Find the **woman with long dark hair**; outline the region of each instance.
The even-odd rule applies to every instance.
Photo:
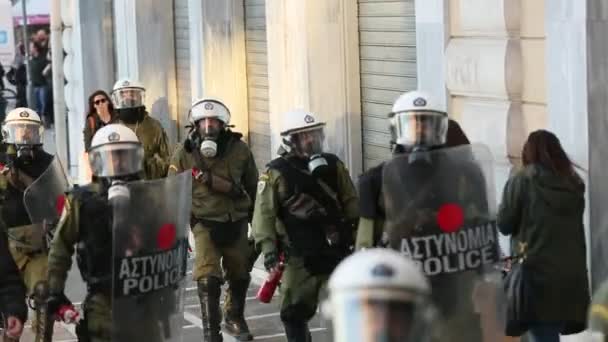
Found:
[[[526,276],[527,292],[531,299],[526,307],[525,314],[519,322],[522,332],[528,331],[534,342],[559,342],[559,335],[578,333],[586,328],[586,316],[590,298],[588,287],[586,255],[586,244],[583,221],[583,215],[585,207],[585,184],[575,169],[575,165],[568,157],[562,147],[558,138],[552,133],[545,130],[537,130],[529,135],[522,152],[523,167],[506,183],[498,215],[498,223],[501,233],[511,236],[512,255],[518,256]]]
[[[108,124],[115,122],[114,108],[109,96],[104,90],[97,90],[90,95],[88,100],[89,108],[87,113],[85,126],[83,132],[84,136],[85,150],[89,150],[92,138],[97,130]]]

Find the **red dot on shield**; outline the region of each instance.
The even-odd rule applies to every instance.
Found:
[[[172,224],[164,224],[159,230],[157,234],[157,244],[158,248],[162,250],[166,250],[170,248],[174,245],[176,237],[176,227]]]
[[[62,194],[62,195],[57,196],[55,204],[55,208],[58,215],[59,216],[61,216],[63,212],[65,205],[66,200],[66,196]]]
[[[437,216],[437,222],[441,230],[447,233],[452,233],[457,231],[461,228],[464,223],[464,213],[462,209],[458,204],[445,204],[440,207]]]

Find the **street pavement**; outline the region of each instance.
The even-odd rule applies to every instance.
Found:
[[[277,293],[269,305],[261,303],[254,297],[263,279],[264,273],[261,269],[256,268],[253,273],[251,286],[248,291],[245,316],[255,341],[279,342],[286,341],[281,321],[279,316],[280,300]],[[196,283],[191,278],[192,259],[190,259],[186,285],[183,318],[183,342],[202,341],[201,310],[197,293]],[[78,271],[73,260],[73,266],[68,276],[66,295],[79,307],[85,296],[86,292]],[[318,314],[309,324],[314,342],[328,342],[329,331],[326,321],[322,321]],[[56,323],[53,341],[62,342],[73,342],[77,341],[73,325],[68,325],[61,323]],[[28,342],[35,340],[28,323],[21,341]],[[237,340],[224,333],[224,341],[232,342]]]

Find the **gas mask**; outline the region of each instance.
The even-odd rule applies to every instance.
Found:
[[[25,162],[31,162],[34,158],[34,149],[32,145],[20,145],[18,146],[17,147],[17,158],[22,160]]]
[[[217,155],[218,147],[217,141],[220,135],[223,128],[222,124],[215,125],[206,123],[204,119],[197,122],[197,132],[201,140],[199,148],[200,152],[202,156],[208,158],[212,158]]]
[[[302,156],[308,158],[308,169],[311,174],[321,174],[328,166],[328,162],[322,155],[324,148],[325,137],[322,129],[317,129],[298,133],[292,135],[291,142],[296,151]]]
[[[145,112],[145,107],[141,106],[137,107],[117,109],[118,116],[120,120],[127,124],[134,124],[143,120]]]
[[[212,158],[216,156],[217,152],[217,145],[216,141],[209,139],[204,139],[200,145],[200,149],[201,155],[207,158]]]
[[[34,152],[34,146],[30,145],[19,145],[9,144],[6,150],[6,154],[9,160],[11,160],[18,166],[23,166],[29,164],[33,162],[35,153]]]
[[[418,165],[420,166],[425,165],[427,166],[432,164],[432,157],[430,153],[431,148],[425,147],[415,147],[409,152],[408,157],[408,163],[411,165]]]
[[[112,180],[108,189],[108,201],[113,202],[117,202],[128,201],[130,198],[130,191],[127,186],[127,182],[123,180],[119,179]]]
[[[327,161],[323,156],[322,154],[315,154],[310,157],[308,163],[308,169],[310,173],[314,175],[318,175],[322,174],[327,170],[329,166]]]
[[[4,141],[6,145],[6,153],[9,158],[16,162],[20,163],[21,165],[31,163],[35,156],[35,150],[36,146],[42,146],[42,138],[43,128],[39,123],[23,122],[13,122],[3,125],[2,130]]]

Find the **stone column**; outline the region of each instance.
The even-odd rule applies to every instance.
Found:
[[[360,89],[357,2],[350,0],[266,0],[268,50],[269,102],[272,152],[274,156],[279,144],[283,113],[298,108],[314,112],[319,118],[327,123],[326,134],[331,150],[344,160],[354,176],[362,171]]]
[[[150,114],[161,122],[166,131],[171,143],[175,143],[177,138],[177,125],[184,125],[178,120],[177,111],[175,69],[174,27],[173,20],[173,2],[164,0],[114,0],[115,37],[116,41],[115,48],[117,65],[116,80],[126,77],[140,80],[146,88],[146,107]]]
[[[417,77],[418,81],[418,89],[434,94],[442,104],[443,108],[447,110],[448,94],[447,95],[445,76],[445,48],[449,39],[449,5],[448,0],[415,0],[416,26]]]
[[[244,7],[243,0],[189,0],[191,75],[191,91],[193,100],[202,97],[214,97],[223,101],[231,111],[231,123],[235,125],[235,130],[248,136],[248,108],[246,62],[244,19]]]
[[[84,143],[82,132],[85,122],[85,114],[88,109],[88,98],[92,92],[98,89],[109,91],[114,81],[113,29],[112,24],[112,0],[91,1],[75,0],[62,0],[62,20],[64,25],[63,36],[64,50],[66,54],[64,61],[64,75],[67,82],[64,90],[67,113],[69,169],[71,174],[75,179],[79,177],[79,173],[83,163],[87,164],[89,160],[83,159]],[[88,169],[85,164],[83,169]]]
[[[608,123],[607,119],[608,99],[608,43],[605,38],[608,31],[608,3],[601,0],[587,0],[586,17],[586,47],[586,82],[587,98],[579,104],[587,107],[588,131],[589,174],[588,191],[590,206],[590,220],[589,227],[590,231],[591,273],[592,287],[595,291],[603,281],[607,280],[608,274],[608,217],[606,213],[606,206],[608,202],[608,185],[606,174],[608,167]],[[572,118],[573,123],[579,119],[583,122],[575,124],[584,128],[584,115],[580,118]],[[580,109],[570,115],[580,114]],[[572,17],[572,22],[577,22],[576,17]],[[584,139],[584,132],[580,137]],[[575,101],[574,106],[579,105]]]

